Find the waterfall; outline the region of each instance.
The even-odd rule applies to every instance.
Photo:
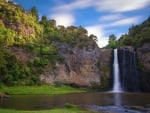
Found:
[[[114,51],[114,56],[113,69],[114,80],[113,87],[113,92],[121,92],[121,86],[120,82],[119,71],[118,58],[118,52],[116,48]]]
[[[139,71],[137,67],[137,59],[136,52],[134,48],[127,46],[129,47],[124,47],[119,49],[118,51],[119,63],[120,71],[119,69],[120,73],[120,77],[121,85],[124,91],[140,91],[141,86],[140,77]]]

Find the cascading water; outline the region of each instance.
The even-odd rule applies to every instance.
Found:
[[[122,91],[120,82],[119,71],[118,58],[118,53],[116,48],[114,51],[114,56],[113,69],[114,79],[113,88],[113,92],[121,92]]]
[[[132,91],[130,92],[136,91],[140,91],[141,86],[142,88],[141,79],[142,81],[140,74],[140,72],[137,67],[137,59],[136,52],[134,48],[127,46],[129,47],[124,47],[119,49],[118,51],[119,61],[120,73],[120,77],[121,85],[125,92],[126,91]]]

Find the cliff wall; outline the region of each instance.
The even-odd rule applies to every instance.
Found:
[[[98,47],[94,48],[91,47],[91,46],[83,48],[84,49],[72,48],[66,44],[59,43],[55,43],[59,48],[59,53],[63,56],[64,60],[64,63],[62,64],[58,63],[57,62],[55,71],[52,72],[46,71],[41,75],[41,80],[46,81],[44,82],[52,84],[55,83],[61,83],[75,85],[77,86],[92,87],[104,85],[103,83],[102,85],[102,78],[109,78],[110,76],[110,70],[111,54],[111,50],[109,49],[99,49]]]

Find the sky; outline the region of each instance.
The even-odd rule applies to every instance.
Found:
[[[43,15],[48,17],[48,19],[55,19],[57,23],[57,25],[64,25],[65,27],[73,25],[74,26],[81,26],[87,29],[89,35],[92,34],[96,35],[98,39],[98,43],[99,47],[103,47],[108,44],[109,35],[114,34],[118,38],[123,34],[128,32],[128,30],[131,26],[139,24],[145,20],[150,16],[150,0],[12,0],[16,3],[22,6],[25,10],[30,10],[34,5],[37,9],[40,17],[44,16]]]

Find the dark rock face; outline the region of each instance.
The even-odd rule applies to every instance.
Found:
[[[146,54],[149,54],[149,51],[144,53],[141,53],[141,51],[147,51],[147,50],[143,48],[144,49],[138,49],[136,50],[132,47],[123,47],[118,50],[119,63],[120,71],[120,76],[122,88],[127,91],[150,91],[150,77],[147,70],[147,72],[145,72],[139,68],[139,63],[140,61],[143,65],[142,66],[148,70],[150,65],[149,66],[147,62],[145,66],[143,63],[149,59],[148,55]],[[144,56],[144,61],[143,59]]]
[[[139,61],[139,62],[143,67],[144,68],[143,71],[146,72],[150,74],[150,43],[145,43],[143,46],[137,49],[137,53]]]
[[[141,75],[141,79],[140,77],[141,83],[141,87],[142,85],[141,90],[144,91],[149,91],[150,93],[150,43],[145,43],[143,46],[137,49],[138,62],[138,66],[141,71],[140,70]]]

